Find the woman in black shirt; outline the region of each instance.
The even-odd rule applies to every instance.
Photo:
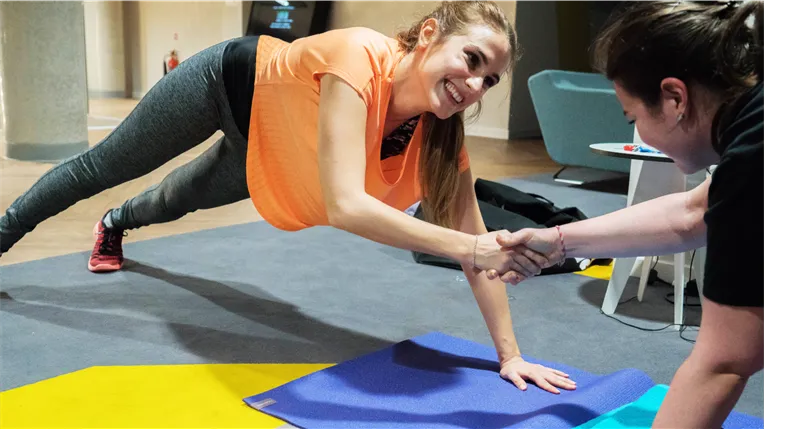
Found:
[[[707,246],[701,325],[693,351],[677,372],[652,427],[683,428],[719,428],[737,402],[750,376],[763,368],[764,352],[763,312],[764,300],[764,171],[763,2],[633,2],[610,20],[593,47],[596,65],[613,83],[625,115],[635,125],[643,141],[668,155],[685,174],[693,173],[716,164],[712,177],[693,190],[658,198],[600,217],[549,229],[525,229],[508,236],[497,236],[503,246],[516,247],[548,256],[550,266],[566,257],[622,257],[642,255],[662,255]],[[516,284],[525,278],[518,274],[506,273],[501,279]]]

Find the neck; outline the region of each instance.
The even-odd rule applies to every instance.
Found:
[[[392,129],[408,120],[421,114],[426,111],[426,104],[419,102],[426,100],[426,95],[423,94],[423,90],[419,82],[414,77],[413,71],[418,65],[418,60],[416,52],[412,52],[402,58],[395,71],[386,120],[387,128]]]
[[[705,130],[707,134],[701,141],[708,144],[701,145],[701,148],[704,162],[709,165],[715,164],[719,162],[720,155],[716,151],[714,144],[716,140],[714,125],[717,115],[721,114],[721,110],[723,106],[722,100],[706,91],[699,99],[700,110],[698,108],[698,125],[700,130]]]

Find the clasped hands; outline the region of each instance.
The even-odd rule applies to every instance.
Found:
[[[564,257],[558,232],[554,228],[544,229],[526,228],[513,233],[506,230],[495,231],[478,236],[474,251],[474,266],[481,270],[485,270],[489,279],[500,279],[504,282],[516,285],[528,278],[540,274],[541,270],[559,263]]]

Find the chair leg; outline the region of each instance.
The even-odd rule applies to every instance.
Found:
[[[566,170],[568,166],[562,166],[553,176],[554,181],[559,179],[559,175],[565,170]]]
[[[561,173],[565,171],[569,166],[564,166],[556,172],[553,176],[554,181],[572,185],[583,185],[584,181],[580,180],[566,179],[560,177]]]

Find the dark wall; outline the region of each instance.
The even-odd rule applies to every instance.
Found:
[[[524,138],[540,138],[541,134],[528,88],[527,83],[529,77],[543,70],[553,69],[586,72],[592,72],[590,61],[590,49],[592,41],[614,8],[621,2],[613,1],[537,1],[529,2],[521,1],[517,3],[516,18],[516,26],[519,42],[523,50],[523,56],[512,74],[512,84],[509,121],[509,137],[513,139]]]
[[[616,8],[628,2],[618,1],[598,1],[594,2],[587,2],[590,3],[588,10],[589,14],[589,30],[590,40],[593,40],[614,10]]]

